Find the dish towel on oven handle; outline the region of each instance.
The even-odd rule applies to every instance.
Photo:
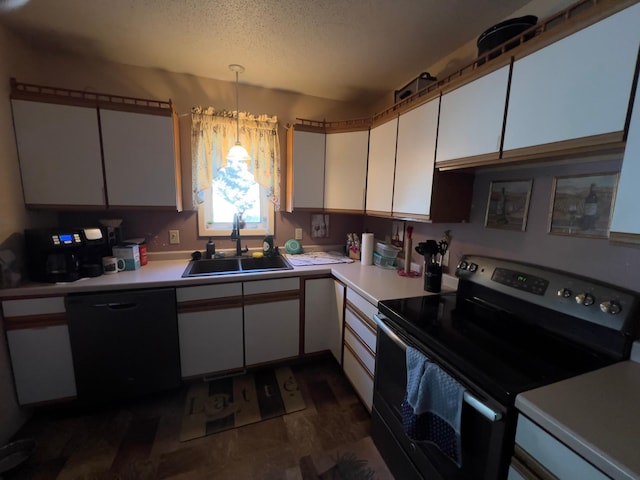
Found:
[[[407,372],[407,391],[402,407],[402,415],[404,431],[415,441],[429,441],[433,443],[460,468],[461,464],[461,414],[465,388],[420,352],[412,347],[408,347],[406,352]]]

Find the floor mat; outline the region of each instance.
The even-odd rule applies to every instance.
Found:
[[[186,441],[230,429],[235,428],[304,409],[306,405],[292,371],[288,366],[271,369],[266,369],[240,376],[224,378],[205,383],[194,384],[189,389],[186,400],[179,441]]]

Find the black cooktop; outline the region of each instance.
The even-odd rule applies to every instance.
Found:
[[[517,315],[511,310],[501,310],[489,307],[475,297],[451,293],[381,301],[378,306],[392,328],[404,341],[420,350],[427,356],[441,365],[462,382],[484,391],[505,405],[512,405],[518,393],[608,365],[617,360],[608,355],[597,352],[537,327],[526,321],[527,314]],[[538,309],[536,315],[557,316],[557,312],[548,312]],[[531,314],[530,306],[524,305],[527,310]],[[557,322],[566,320],[560,317]]]

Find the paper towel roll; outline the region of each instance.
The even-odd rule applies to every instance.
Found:
[[[363,233],[361,243],[361,265],[372,265],[374,246],[374,233]]]

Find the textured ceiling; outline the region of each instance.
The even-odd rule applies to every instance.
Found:
[[[531,0],[31,0],[21,7],[10,7],[10,3],[23,3],[27,0],[0,0],[0,22],[38,48],[72,52],[122,63],[230,81],[235,78],[228,65],[234,63],[243,64],[247,70],[240,77],[240,82],[327,98],[350,101],[376,100],[385,94],[399,88],[447,54],[474,39],[488,27],[509,17]]]

